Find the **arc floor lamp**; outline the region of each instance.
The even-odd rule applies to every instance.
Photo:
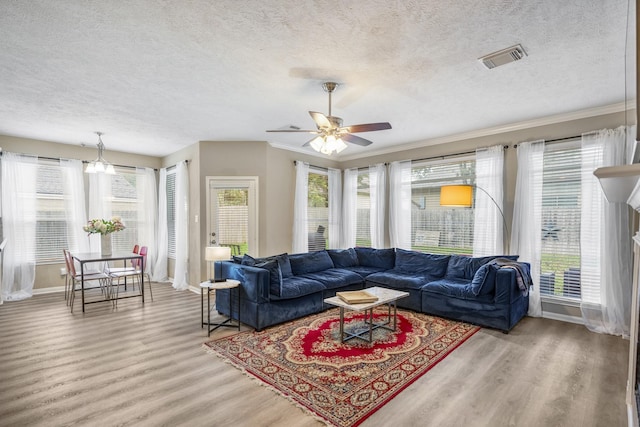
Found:
[[[440,198],[440,206],[447,207],[466,207],[468,208],[473,206],[473,190],[474,188],[481,191],[487,195],[497,208],[501,216],[504,228],[506,240],[504,237],[503,242],[505,246],[505,253],[509,253],[509,232],[504,214],[502,209],[496,201],[486,190],[479,186],[469,184],[471,185],[447,185],[441,187]]]

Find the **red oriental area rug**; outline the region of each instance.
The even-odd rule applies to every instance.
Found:
[[[205,343],[206,349],[224,358],[240,369],[261,381],[333,426],[355,426],[359,424],[426,372],[477,331],[480,327],[404,310],[398,310],[398,323],[396,332],[379,328],[374,331],[372,345],[357,338],[341,343],[339,339],[339,313],[337,308],[328,311],[257,332],[250,331]],[[351,312],[345,314],[345,330],[366,328],[362,313]],[[373,313],[376,321],[386,320],[386,310]]]

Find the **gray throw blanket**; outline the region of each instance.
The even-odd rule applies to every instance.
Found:
[[[516,278],[519,288],[524,296],[528,296],[529,288],[533,286],[533,283],[530,274],[529,269],[521,263],[505,258],[496,258],[489,263],[495,265],[499,268],[508,268],[512,269],[516,271]]]

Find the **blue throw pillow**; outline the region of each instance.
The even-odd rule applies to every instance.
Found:
[[[293,275],[292,269],[288,254],[284,253],[280,255],[276,255],[275,258],[279,265],[282,276],[282,278],[286,278],[294,276]]]
[[[232,261],[237,264],[241,264],[242,262],[243,257],[235,255],[232,256]]]
[[[385,269],[390,269],[394,268],[396,256],[394,248],[382,249],[376,249],[368,247],[356,247],[355,250],[358,259],[358,263],[360,266],[375,267]]]
[[[495,265],[486,263],[479,268],[475,274],[471,283],[471,290],[475,296],[481,295],[485,295],[493,292],[495,286],[496,272],[497,269]]]
[[[270,277],[270,293],[273,295],[280,296],[282,287],[282,275],[278,261],[274,259],[260,263],[255,264],[254,267],[266,269],[269,273]]]
[[[241,265],[254,266],[255,266],[256,262],[256,259],[247,254],[244,254],[241,260]]]
[[[333,262],[335,268],[340,268],[353,267],[358,266],[358,256],[353,248],[346,249],[331,249],[327,251]]]
[[[445,275],[450,257],[449,255],[439,255],[423,253],[415,251],[411,251],[400,249],[396,249],[396,258],[395,269],[404,273],[414,273],[427,274],[435,278],[441,278]]]

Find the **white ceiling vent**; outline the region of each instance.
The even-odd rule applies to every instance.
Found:
[[[482,62],[484,66],[490,69],[509,63],[517,61],[523,58],[527,55],[522,46],[520,44],[489,54],[477,59]]]

